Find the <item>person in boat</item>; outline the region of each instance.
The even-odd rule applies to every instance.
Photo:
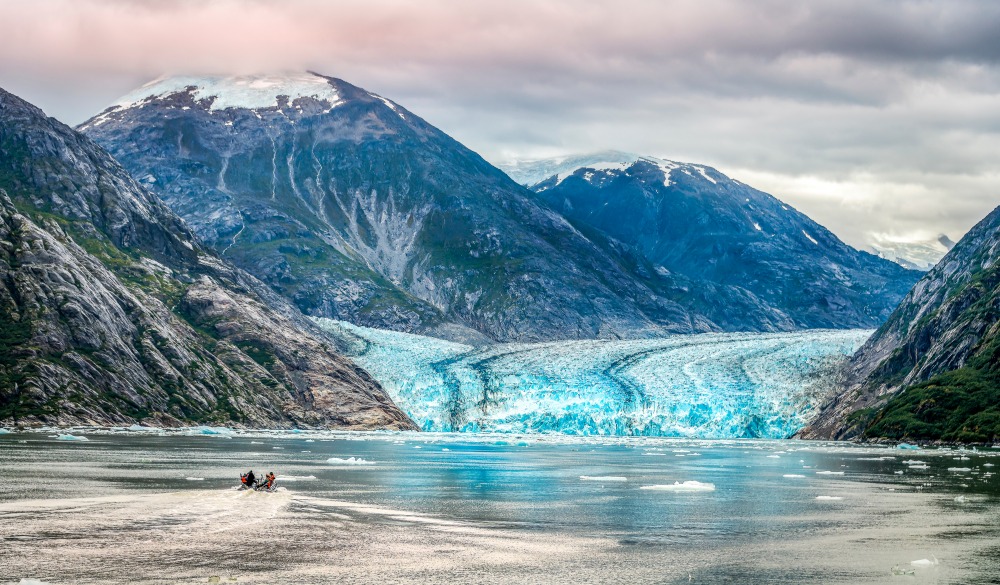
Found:
[[[271,490],[272,489],[274,488],[274,484],[276,480],[276,476],[273,472],[269,472],[267,476],[267,489]]]
[[[255,487],[255,478],[254,474],[251,469],[246,476],[246,481],[245,485],[251,489]]]
[[[247,474],[242,474],[240,475],[241,483],[242,487],[247,488]]]

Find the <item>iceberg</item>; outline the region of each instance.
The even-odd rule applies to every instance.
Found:
[[[676,482],[674,484],[660,485],[653,485],[641,486],[640,489],[645,490],[670,491],[675,492],[692,492],[715,491],[715,485],[711,483],[704,483],[696,481],[686,481],[682,482]]]
[[[227,436],[233,434],[233,430],[226,427],[220,427],[198,426],[191,429],[193,431],[197,434],[208,435],[222,435]]]
[[[334,457],[332,457],[327,460],[327,464],[344,466],[365,465],[374,465],[375,462],[368,461],[362,458],[350,457],[346,459]]]
[[[89,439],[83,436],[78,436],[70,434],[59,434],[55,439],[62,441],[89,441]]]
[[[0,428],[0,435],[11,434],[11,431],[5,428]]]
[[[555,433],[595,436],[651,436],[701,438],[786,438],[799,431],[816,411],[823,396],[822,379],[871,335],[867,330],[816,331],[785,333],[721,333],[673,336],[642,340],[582,340],[478,347],[417,335],[362,327],[319,317],[314,322],[339,340],[349,356],[377,379],[395,401],[425,432]]]
[[[829,496],[821,495],[816,497],[816,500],[823,501],[838,501],[843,500],[843,497],[839,496]]]

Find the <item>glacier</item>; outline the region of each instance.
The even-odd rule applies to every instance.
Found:
[[[706,438],[786,438],[802,428],[816,410],[828,387],[834,368],[857,349],[871,335],[871,330],[817,330],[787,333],[723,333],[675,336],[642,340],[582,340],[477,347],[418,335],[362,327],[331,319],[315,318],[315,322],[339,341],[342,350],[375,377],[395,401],[425,432],[561,433],[579,435],[619,435]]]

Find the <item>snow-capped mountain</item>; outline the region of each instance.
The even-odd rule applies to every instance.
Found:
[[[785,318],[741,291],[717,291],[712,296],[736,312],[733,318],[707,315],[706,303],[689,298],[690,282],[659,272],[629,251],[595,242],[473,152],[396,103],[340,80],[310,73],[275,76],[159,79],[129,95],[79,127],[108,149],[142,182],[157,193],[220,253],[272,285],[310,315],[342,319],[361,324],[456,338],[511,340],[637,336],[657,332],[690,332],[730,329],[773,330],[793,327]]]
[[[513,178],[529,186],[540,199],[565,215],[578,229],[596,231],[632,248],[660,270],[684,276],[693,280],[741,288],[785,315],[798,327],[873,327],[884,321],[920,274],[850,247],[822,226],[778,199],[730,178],[708,166],[611,151],[588,155],[504,165]]]
[[[879,256],[898,263],[905,267],[925,271],[931,270],[956,244],[946,235],[940,234],[934,238],[915,241],[903,240],[886,235],[873,235],[870,245],[874,253]]]
[[[515,341],[638,336],[722,330],[773,331],[813,326],[848,327],[877,325],[898,297],[888,278],[856,278],[854,292],[797,289],[786,292],[834,307],[819,318],[806,318],[739,281],[686,274],[618,234],[573,220],[574,214],[518,184],[481,157],[395,102],[346,82],[312,73],[281,75],[160,79],[135,91],[79,127],[113,153],[142,182],[159,195],[218,252],[274,287],[309,315],[457,339]],[[641,167],[665,190],[700,179],[709,198],[721,175],[704,167],[643,158],[634,163],[608,156],[561,180],[559,172],[540,188],[570,185],[579,179],[589,186]],[[738,249],[701,260],[727,270],[729,254],[754,253],[755,248],[729,242]],[[705,210],[704,226],[724,219],[723,207]],[[810,225],[799,240],[822,242],[826,235]],[[639,200],[617,212],[645,214]],[[866,295],[879,299],[873,309],[859,299]],[[782,279],[791,275],[780,270],[768,276]]]

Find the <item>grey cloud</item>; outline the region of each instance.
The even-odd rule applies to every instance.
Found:
[[[309,68],[345,79],[396,100],[490,159],[601,150],[612,148],[710,164],[725,172],[753,172],[759,186],[803,209],[853,244],[862,245],[871,233],[946,232],[955,239],[999,201],[1000,86],[1000,4],[990,0],[811,0],[716,0],[574,0],[479,2],[379,0],[193,1],[38,0],[32,3],[0,3],[0,84],[71,124],[80,122],[137,85],[164,72],[196,73]]]

